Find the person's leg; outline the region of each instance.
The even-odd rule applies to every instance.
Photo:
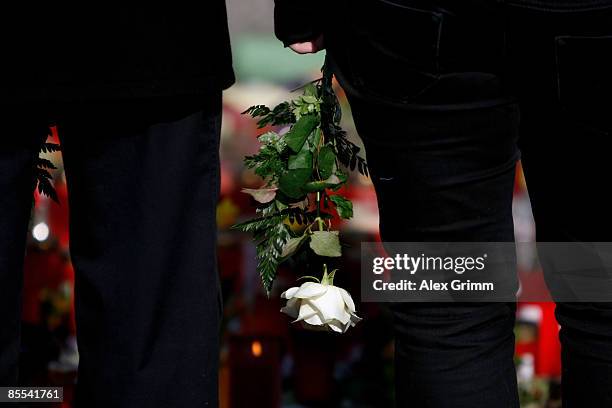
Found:
[[[510,106],[471,112],[441,113],[406,113],[362,104],[354,99],[351,105],[358,131],[365,144],[368,162],[379,202],[381,237],[386,242],[473,241],[512,241],[514,237],[511,206],[516,157],[516,107]],[[515,369],[513,365],[515,305],[503,303],[399,303],[393,305],[396,353],[395,376],[397,407],[518,407]]]
[[[27,227],[32,206],[34,169],[34,162],[41,144],[48,134],[47,123],[33,109],[10,109],[0,106],[0,125],[3,136],[0,145],[0,326],[0,386],[13,386],[17,384],[18,370],[18,360],[20,345],[21,307],[21,296]]]
[[[77,407],[216,407],[218,402],[217,381],[221,303],[216,263],[216,232],[215,211],[219,185],[219,138],[221,114],[221,92],[194,100],[152,103],[139,102],[93,106],[89,105],[62,115],[57,124],[63,147],[69,193],[70,211],[71,254],[75,267],[75,296],[78,346],[80,357],[77,390]]]
[[[465,304],[447,303],[443,304],[420,304],[404,305],[394,310],[396,403],[398,408],[419,407],[435,408],[442,407],[454,408],[487,407],[513,408],[519,407],[515,368],[513,363],[515,304],[485,303]]]
[[[560,337],[562,348],[562,389],[563,407],[574,408],[591,408],[612,406],[612,303],[558,303],[556,310],[556,317],[561,326]]]
[[[585,11],[545,12],[522,7],[508,10],[508,69],[512,87],[520,97],[522,118],[520,143],[527,184],[535,218],[538,242],[611,242],[612,218],[610,211],[612,201],[605,191],[610,169],[609,151],[612,147],[612,104],[609,99],[612,92],[612,65],[609,56],[612,52],[612,8]],[[560,336],[562,344],[562,390],[564,407],[595,407],[612,406],[612,307],[610,303],[595,302],[573,303],[562,302],[557,305],[556,316],[561,327]],[[544,265],[547,280],[556,299],[566,299],[567,294],[556,289],[564,287],[557,273]]]
[[[346,5],[344,25],[331,31],[326,40],[338,77],[348,94],[357,130],[365,145],[368,164],[378,198],[382,240],[389,242],[472,241],[513,241],[512,198],[516,162],[518,158],[518,108],[504,97],[497,71],[503,46],[503,28],[494,9],[482,8],[478,2],[421,1],[360,2],[360,8]],[[440,408],[445,407],[518,407],[518,398],[515,369],[513,365],[515,304],[499,303],[406,303],[393,305],[395,337],[395,392],[398,407]]]

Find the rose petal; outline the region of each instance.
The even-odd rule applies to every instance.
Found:
[[[355,315],[351,315],[351,322],[352,326],[356,326],[354,325],[359,322],[363,319]]]
[[[313,315],[303,320],[307,323],[311,325],[324,325],[324,323],[322,319],[320,314],[313,314]]]
[[[334,319],[335,320],[332,320],[327,323],[329,327],[332,331],[340,333],[344,333],[346,331],[345,326],[345,325],[340,322],[339,321]]]
[[[299,300],[297,299],[290,299],[287,303],[285,307],[281,308],[281,310],[280,311],[286,314],[292,318],[297,318],[299,314]]]
[[[314,309],[310,304],[306,302],[302,302],[301,304],[300,302],[299,313],[298,318],[293,322],[298,322],[309,318],[312,316],[317,314],[317,310]]]
[[[294,322],[309,330],[323,330],[344,333],[362,319],[355,314],[355,305],[349,293],[344,289],[330,285],[311,282],[307,282],[298,287],[291,287],[281,294],[282,298],[288,299],[286,304],[280,311],[294,318]]]
[[[322,285],[318,283],[314,282],[306,282],[300,286],[298,291],[292,295],[293,297],[300,298],[311,298],[319,296],[324,294],[327,290],[328,286],[326,285]]]
[[[243,188],[241,191],[252,196],[257,202],[264,203],[268,203],[272,201],[276,196],[276,192],[279,188],[267,188],[253,189]]]
[[[349,308],[350,312],[356,312],[355,305],[352,298],[348,292],[344,289],[342,288],[338,288],[343,299],[348,308]]]
[[[329,331],[328,327],[325,325],[312,325],[307,323],[303,321],[299,322],[302,328],[313,331]]]
[[[299,289],[299,287],[292,287],[288,289],[281,294],[281,298],[289,299],[293,298],[295,294]]]
[[[350,320],[350,315],[346,310],[344,302],[337,287],[328,284],[327,292],[323,295],[313,299],[309,299],[309,302],[313,303],[315,307],[323,316],[326,322],[334,319],[338,320],[344,324]]]

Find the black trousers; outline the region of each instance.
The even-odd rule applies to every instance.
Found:
[[[218,402],[218,381],[219,327],[222,308],[216,264],[216,232],[215,211],[219,185],[219,161],[218,154],[222,96],[220,92],[201,97],[63,106],[53,112],[60,136],[69,191],[70,217],[70,250],[75,269],[75,298],[79,359],[77,407],[216,407]],[[0,151],[0,385],[16,384],[23,260],[28,222],[32,201],[32,162],[46,134],[48,110],[25,107],[6,109],[1,113],[5,136]]]
[[[566,8],[562,11],[504,1],[463,1],[373,0],[359,1],[338,11],[344,14],[340,29],[332,28],[326,38],[337,75],[348,95],[357,129],[364,142],[373,181],[379,201],[381,234],[384,241],[513,241],[512,196],[516,161],[522,157],[539,241],[612,241],[612,197],[603,191],[612,171],[608,157],[612,141],[612,9],[608,6],[585,9]],[[396,339],[396,396],[398,407],[518,407],[516,376],[513,362],[515,305],[502,303],[474,303],[444,304],[406,303],[393,305]],[[561,329],[563,376],[562,381],[563,403],[566,408],[612,406],[612,305],[605,303],[557,303],[556,313]]]

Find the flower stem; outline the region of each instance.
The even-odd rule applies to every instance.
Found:
[[[322,218],[321,217],[321,213],[320,209],[321,203],[321,193],[320,191],[316,193],[317,195],[316,203],[317,207],[317,219],[320,232],[321,231],[323,231],[324,227]]]

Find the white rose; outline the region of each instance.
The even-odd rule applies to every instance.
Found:
[[[322,283],[307,282],[298,287],[293,287],[282,293],[280,297],[288,299],[286,306],[280,310],[295,319],[294,323],[300,321],[305,328],[315,330],[332,330],[336,332],[344,333],[362,319],[357,316],[354,303],[349,293],[345,290],[327,283],[325,278]]]

